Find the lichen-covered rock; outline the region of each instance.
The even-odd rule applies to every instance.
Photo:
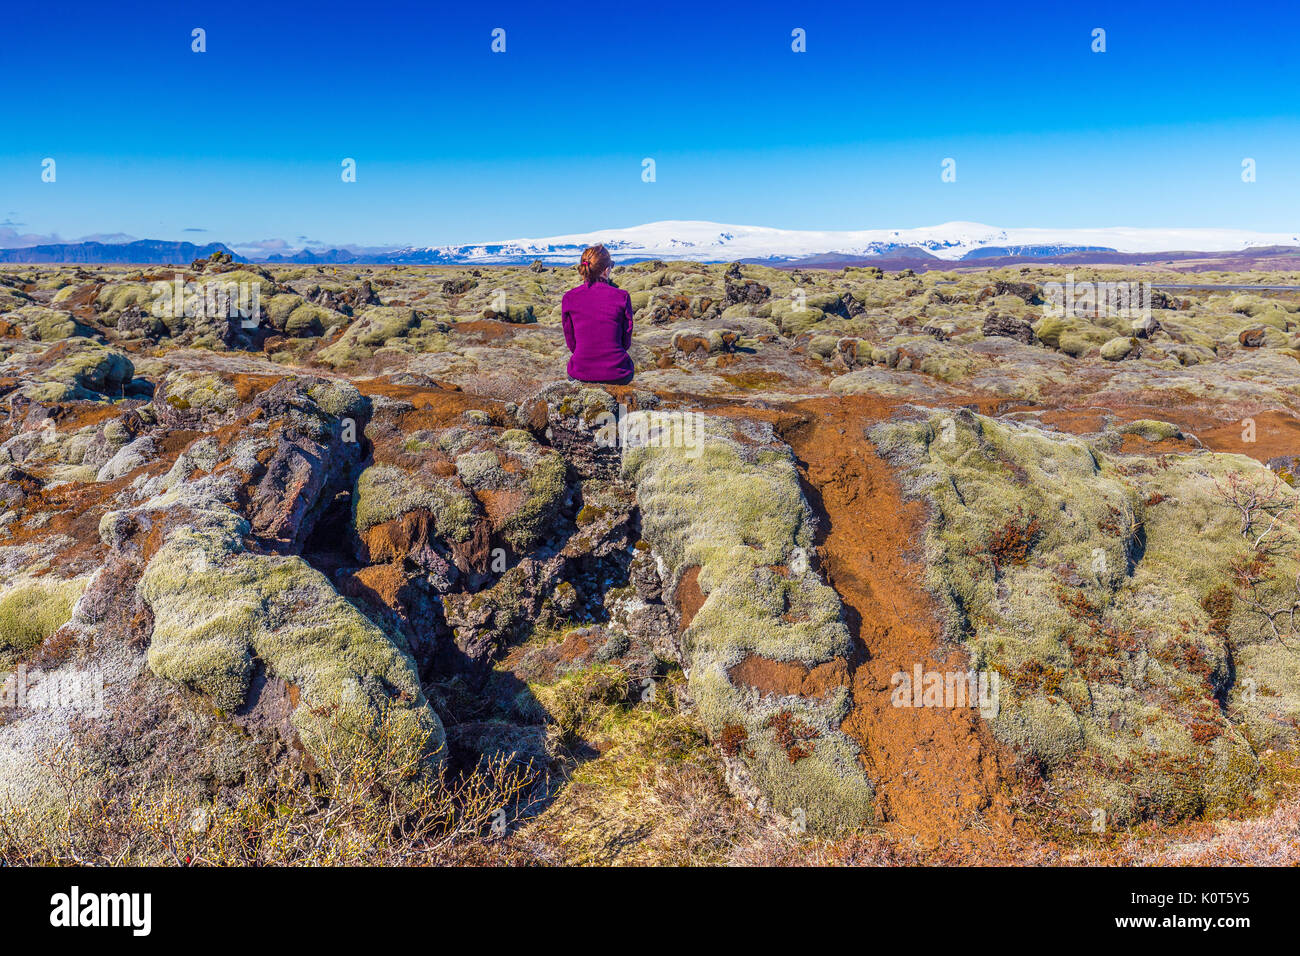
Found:
[[[30,304],[14,312],[15,319],[22,324],[25,332],[34,340],[44,342],[56,341],[90,334],[90,330],[74,318],[70,313]]]
[[[392,466],[377,465],[366,469],[358,479],[354,518],[355,528],[362,534],[374,527],[415,511],[425,511],[431,514],[437,534],[451,541],[460,542],[469,538],[476,509],[472,498],[452,481],[431,476],[422,481],[410,473]]]
[[[642,513],[643,534],[663,560],[676,587],[691,568],[704,599],[682,637],[682,653],[688,669],[690,693],[711,736],[719,740],[741,728],[748,745],[732,754],[737,766],[780,813],[802,815],[809,825],[827,831],[852,828],[872,818],[872,788],[860,765],[856,746],[838,727],[848,710],[848,686],[832,687],[823,698],[788,698],[766,695],[732,681],[728,671],[750,655],[814,667],[848,655],[850,647],[838,597],[808,566],[807,553],[812,546],[812,520],[789,449],[769,436],[766,442],[736,441],[725,422],[650,411],[630,415],[623,473],[635,486]]]
[[[63,353],[57,362],[42,374],[43,383],[28,390],[32,397],[42,401],[54,401],[78,399],[101,400],[105,397],[121,397],[123,391],[134,375],[134,366],[126,354],[121,351],[83,340]]]
[[[555,626],[579,616],[608,613],[614,640],[618,634],[635,637],[641,646],[661,646],[664,635],[653,630],[668,619],[651,608],[618,607],[620,588],[611,589],[607,575],[623,578],[631,547],[633,501],[629,492],[618,483],[584,483],[583,493],[591,499],[574,518],[576,526],[559,547],[536,551],[505,570],[491,586],[473,593],[447,594],[443,601],[447,624],[451,629],[456,661],[452,667],[477,685],[487,678],[487,669],[500,652],[536,629]]]
[[[501,321],[513,324],[528,324],[536,322],[533,305],[508,305],[501,309],[487,309],[482,313],[485,319]]]
[[[204,694],[221,710],[234,714],[245,704],[258,661],[302,694],[291,720],[307,752],[323,764],[332,752],[358,746],[348,735],[370,733],[384,712],[428,737],[425,759],[435,763],[444,757],[442,725],[422,694],[414,664],[408,654],[334,590],[325,577],[296,556],[260,555],[245,550],[242,539],[251,529],[234,515],[211,513],[202,525],[183,527],[172,533],[146,567],[139,589],[155,615],[148,659],[154,673]]]
[[[993,723],[995,735],[1048,770],[1079,812],[1101,807],[1112,821],[1179,818],[1248,799],[1258,774],[1256,752],[1294,737],[1289,715],[1300,712],[1300,685],[1288,651],[1265,620],[1235,597],[1241,561],[1249,562],[1254,534],[1277,536],[1266,569],[1259,567],[1250,598],[1269,606],[1284,600],[1300,567],[1300,529],[1257,514],[1252,533],[1242,534],[1241,513],[1230,503],[1238,487],[1273,488],[1280,509],[1295,507],[1294,490],[1273,482],[1261,464],[1236,456],[1203,453],[1162,460],[1118,459],[1080,439],[963,412],[924,415],[912,423],[876,426],[872,437],[901,469],[912,492],[926,499],[934,511],[925,543],[929,585],[947,609],[948,632],[967,646],[974,662],[1003,676],[1000,713]],[[1164,423],[1134,422],[1126,431],[1160,441],[1178,431]]]
[[[1100,349],[1100,356],[1107,361],[1119,361],[1129,356],[1137,346],[1136,339],[1129,337],[1115,337],[1103,343]]]
[[[30,650],[51,636],[71,618],[73,607],[85,586],[85,580],[64,580],[43,576],[12,582],[0,592],[0,664],[15,654]]]
[[[146,312],[151,309],[155,300],[153,289],[147,284],[136,282],[112,282],[103,286],[96,298],[96,307],[101,311],[107,313],[120,313],[132,310]]]
[[[322,362],[338,368],[363,360],[373,355],[375,349],[407,335],[417,327],[419,320],[415,311],[409,308],[389,306],[377,306],[364,310],[336,342],[321,350],[316,357]]]
[[[293,337],[310,337],[322,335],[325,330],[339,321],[340,315],[335,311],[311,304],[304,303],[293,309],[284,320],[283,330],[286,335]]]
[[[237,389],[225,378],[217,374],[185,370],[179,370],[170,374],[160,383],[155,396],[155,405],[163,415],[163,420],[180,425],[204,419],[215,421],[236,409],[239,401]]]
[[[120,449],[98,470],[95,481],[112,481],[145,465],[154,459],[158,451],[157,444],[151,436],[142,435]]]
[[[609,391],[598,387],[584,387],[571,382],[560,382],[546,387],[520,405],[517,414],[519,424],[543,434],[551,444],[560,451],[577,474],[583,477],[611,477],[618,473],[620,461],[616,431],[618,419],[618,402]]]

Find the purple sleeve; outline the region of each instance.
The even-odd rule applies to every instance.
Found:
[[[633,318],[633,310],[629,292],[627,299],[625,309],[625,320],[622,332],[622,345],[625,350],[630,349],[632,342]]]
[[[562,326],[566,344],[570,352],[574,352],[576,342],[574,333],[571,313],[567,305],[567,301],[562,300]]]

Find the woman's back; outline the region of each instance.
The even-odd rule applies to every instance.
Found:
[[[629,293],[607,282],[598,280],[581,285],[566,292],[562,300],[562,321],[566,342],[572,354],[567,366],[569,377],[583,381],[612,383],[630,378],[635,369],[627,351],[631,344],[633,316]]]

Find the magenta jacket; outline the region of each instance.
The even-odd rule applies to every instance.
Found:
[[[566,343],[572,354],[567,366],[568,376],[578,380],[592,382],[616,382],[632,375],[634,368],[628,352],[632,340],[633,314],[629,293],[610,284],[600,281],[575,287],[564,294],[562,301],[562,322]]]

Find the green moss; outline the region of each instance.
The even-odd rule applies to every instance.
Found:
[[[85,342],[41,375],[45,381],[87,392],[105,394],[112,396],[120,391],[134,377],[134,366],[125,353],[90,342]]]
[[[489,450],[483,452],[462,454],[455,459],[456,469],[461,480],[469,487],[498,483],[504,477],[497,455]]]
[[[42,643],[70,619],[73,607],[83,590],[85,582],[80,580],[62,581],[42,577],[14,584],[0,593],[0,652],[24,652]]]
[[[976,374],[991,368],[992,364],[982,357],[976,355],[967,349],[933,341],[919,340],[914,343],[908,343],[908,349],[922,352],[918,371],[946,382],[955,383],[964,382]]]
[[[52,404],[65,401],[70,401],[83,396],[75,386],[59,382],[42,382],[27,385],[22,387],[22,394],[30,400],[44,404]]]
[[[507,305],[504,311],[487,310],[484,314],[486,318],[492,318],[512,324],[531,324],[537,321],[534,311],[534,305]]]
[[[1061,334],[1059,340],[1059,347],[1062,352],[1076,358],[1083,356],[1092,349],[1103,345],[1112,339],[1112,334],[1110,330],[1084,323],[1080,323],[1073,326]]]
[[[537,441],[528,431],[521,429],[507,429],[496,437],[497,443],[502,447],[517,450],[524,450],[537,447]]]
[[[440,433],[436,440],[437,447],[448,455],[455,456],[460,454],[477,444],[483,435],[480,430],[458,426],[454,426]]]
[[[1179,439],[1183,437],[1181,429],[1173,423],[1155,420],[1137,420],[1123,426],[1118,430],[1120,434],[1129,435],[1137,435],[1149,442],[1156,442],[1173,439]]]
[[[382,345],[392,339],[405,334],[417,325],[417,318],[415,312],[409,308],[389,307],[372,307],[364,312],[354,324],[350,326],[345,336],[360,345],[370,347]]]
[[[345,333],[344,337],[333,344],[322,349],[315,357],[318,361],[333,368],[338,369],[361,362],[369,358],[373,353],[371,349],[358,345],[355,341],[348,338]]]
[[[820,310],[805,304],[801,307],[795,302],[781,298],[774,298],[770,304],[770,316],[777,324],[781,332],[786,335],[796,335],[812,330],[826,318],[826,314]],[[762,311],[749,313],[762,316]]]
[[[126,282],[106,284],[100,291],[97,297],[97,303],[105,313],[120,313],[129,309],[136,309],[148,313],[152,308],[155,296],[152,287],[143,283]]]
[[[309,303],[305,303],[296,307],[286,318],[284,328],[285,334],[291,337],[312,337],[321,335],[325,330],[338,322],[342,316],[332,310]]]
[[[259,301],[273,297],[276,292],[276,284],[269,274],[255,266],[242,264],[232,270],[214,273],[205,273],[201,280],[204,283],[210,283],[228,286],[245,286],[250,289],[258,289]]]
[[[592,505],[585,505],[578,513],[575,518],[575,522],[580,529],[601,520],[609,514],[608,509],[603,508]]]
[[[165,402],[178,410],[221,414],[229,411],[238,404],[238,395],[234,387],[217,374],[195,371],[177,371],[169,374],[164,381]]]
[[[1122,336],[1109,339],[1101,345],[1100,352],[1101,357],[1108,361],[1119,361],[1127,357],[1138,346],[1135,338]]]
[[[388,465],[374,465],[364,471],[358,480],[354,509],[354,522],[358,532],[363,532],[374,526],[400,517],[409,512],[423,509],[432,513],[437,533],[449,541],[463,541],[469,537],[476,508],[469,495],[449,480],[407,471]]]
[[[1114,337],[1116,330],[1103,327],[1075,317],[1048,315],[1037,320],[1032,327],[1037,340],[1050,347],[1057,348],[1077,358],[1093,347],[1102,345]]]
[[[327,382],[308,386],[308,394],[324,412],[337,418],[350,417],[356,418],[364,412],[368,401],[354,386],[347,382],[338,380],[331,380]]]
[[[1260,314],[1273,307],[1273,303],[1256,295],[1244,294],[1235,295],[1230,304],[1231,311],[1253,317]]]
[[[1031,755],[1045,768],[1054,768],[1083,748],[1085,740],[1080,719],[1064,700],[1045,697],[1028,697],[1015,706],[1001,708],[993,723],[994,734],[1002,741],[1020,752]]]
[[[332,588],[327,579],[296,556],[256,555],[242,550],[247,524],[227,512],[201,527],[176,530],[152,559],[141,580],[140,591],[154,612],[154,630],[148,654],[149,667],[158,675],[208,695],[219,710],[231,714],[245,703],[256,658],[272,673],[299,689],[302,699],[290,718],[309,753],[322,762],[331,753],[345,752],[375,732],[385,713],[418,736],[430,735],[425,757],[440,760],[444,752],[442,726],[423,696],[413,661],[378,627],[368,620]]]
[[[434,447],[433,443],[421,437],[412,436],[403,442],[403,450],[410,454],[419,454],[429,450]]]
[[[411,308],[378,306],[367,309],[345,331],[338,341],[322,350],[317,356],[318,360],[337,368],[363,361],[372,356],[376,348],[387,346],[392,347],[403,343],[403,338],[418,326],[418,317]]]
[[[573,743],[595,718],[602,715],[608,707],[624,700],[629,692],[630,680],[627,672],[612,664],[597,664],[564,675],[550,685],[531,683],[529,688],[533,696],[556,725],[562,739],[569,743]]]
[[[502,525],[502,533],[516,550],[525,551],[533,547],[549,530],[553,517],[563,500],[566,490],[566,464],[562,456],[555,452],[548,450],[537,457],[530,470],[524,484],[526,495],[521,505]]]
[[[636,412],[626,417],[628,435],[658,435],[659,447],[629,447],[624,459],[624,474],[635,483],[642,506],[645,535],[676,569],[694,565],[717,572],[700,576],[705,590],[736,572],[785,562],[792,547],[812,547],[809,516],[798,486],[797,472],[791,457],[778,451],[765,459],[725,437],[719,424],[709,419],[707,434],[685,435],[679,421],[662,412]]]
[[[824,359],[829,359],[835,356],[840,336],[836,335],[814,335],[808,344],[808,351],[813,354]]]
[[[22,325],[27,336],[38,341],[55,341],[78,336],[88,336],[92,331],[77,321],[71,314],[35,305],[20,308],[15,314],[18,323]]]
[[[286,293],[272,296],[260,301],[262,313],[271,326],[281,331],[285,331],[286,324],[291,313],[300,306],[304,304],[304,299],[300,295]]]
[[[806,569],[806,551],[812,547],[812,523],[790,451],[784,446],[753,446],[733,440],[724,422],[703,418],[699,433],[689,437],[681,422],[658,412],[638,412],[628,416],[624,474],[635,485],[644,534],[675,580],[689,567],[699,567],[698,584],[706,598],[682,638],[691,694],[705,728],[716,740],[728,725],[743,725],[755,744],[744,770],[781,813],[803,812],[810,828],[828,833],[850,829],[872,819],[872,790],[857,761],[857,748],[837,727],[847,711],[847,688],[841,687],[823,699],[802,701],[799,717],[816,731],[811,754],[795,761],[777,743],[767,723],[778,705],[730,682],[727,670],[751,653],[813,667],[849,652],[850,640],[837,594]],[[804,566],[804,571],[787,576],[774,571],[774,565]]]
[[[723,769],[692,714],[675,710],[671,701],[680,677],[674,672],[660,683],[655,702],[603,700],[591,706],[578,733],[590,757],[578,763],[546,812],[524,825],[520,835],[527,840],[540,838],[550,845],[563,845],[565,861],[571,865],[675,865],[726,864],[735,847],[737,826],[749,826],[752,818],[735,802],[727,800],[720,784]],[[695,809],[709,812],[711,825],[701,827]],[[668,795],[690,793],[690,806]],[[598,697],[603,689],[600,681],[589,682]]]
[[[603,413],[614,413],[617,409],[617,403],[611,394],[603,389],[599,388],[586,387],[579,390],[577,394],[577,398],[579,405],[579,413],[585,422],[590,423]]]
[[[1001,708],[992,726],[998,738],[1060,774],[1061,800],[1082,807],[1106,807],[1116,824],[1148,817],[1177,818],[1248,798],[1256,772],[1255,749],[1300,741],[1286,717],[1300,709],[1300,668],[1274,668],[1286,652],[1246,608],[1211,596],[1231,594],[1246,546],[1238,514],[1221,492],[1235,479],[1272,487],[1266,468],[1246,458],[1205,453],[1147,459],[1133,455],[1113,458],[1077,438],[962,412],[876,427],[870,435],[900,470],[911,493],[924,496],[934,509],[925,544],[928,584],[944,605],[948,635],[964,643],[975,665],[1003,674]],[[1288,593],[1300,568],[1300,529],[1275,529],[1281,548],[1258,592],[1266,603]],[[1020,562],[997,561],[992,543],[1009,522],[1035,521],[1041,533]],[[1178,433],[1169,423],[1138,421],[1121,430],[1157,441]],[[1225,692],[1233,703],[1228,711],[1219,704]]]

